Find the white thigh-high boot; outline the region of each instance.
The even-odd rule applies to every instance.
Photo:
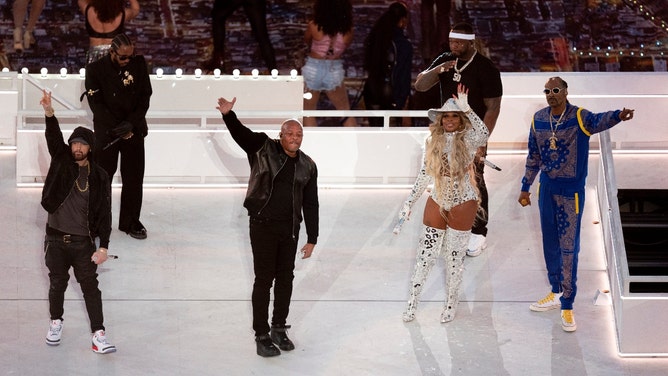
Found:
[[[443,255],[445,260],[446,276],[446,298],[443,311],[441,315],[441,323],[451,322],[454,318],[459,300],[459,293],[460,287],[463,277],[464,261],[471,232],[456,230],[448,228],[443,243]]]
[[[428,226],[424,226],[424,232],[418,244],[416,262],[414,272],[411,279],[410,296],[408,302],[407,308],[402,317],[405,322],[412,321],[415,317],[415,313],[419,298],[425,281],[431,269],[440,253],[443,237],[445,230],[435,228]]]

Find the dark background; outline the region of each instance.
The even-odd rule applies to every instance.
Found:
[[[454,0],[450,17],[453,22],[461,20],[474,24],[479,38],[485,42],[488,54],[501,70],[507,72],[552,71],[665,71],[668,36],[668,2],[663,0]],[[140,0],[141,10],[139,17],[127,25],[128,32],[137,42],[138,53],[144,54],[153,70],[160,66],[168,73],[179,67],[189,74],[203,65],[211,54],[210,14],[213,1],[199,0]],[[37,47],[20,54],[13,52],[11,0],[0,0],[2,15],[0,30],[3,36],[3,48],[12,68],[18,70],[25,66],[35,73],[43,66],[54,72],[64,66],[73,74],[82,67],[88,42],[81,15],[75,1],[48,0],[35,32]],[[305,25],[311,13],[312,1],[269,0],[267,22],[281,73],[286,74],[298,64],[298,56],[303,50],[302,38]],[[228,69],[238,68],[245,73],[256,67],[262,70],[264,66],[243,11],[239,9],[228,21],[226,61]],[[344,56],[349,79],[362,78],[365,74],[361,66],[363,40],[372,25],[390,2],[373,0],[354,0],[355,41]],[[408,33],[415,46],[414,75],[425,67],[425,59],[420,54],[420,2],[408,0],[412,20]]]

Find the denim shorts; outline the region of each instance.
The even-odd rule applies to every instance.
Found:
[[[340,59],[334,60],[318,59],[307,57],[302,69],[302,73],[305,84],[308,90],[315,91],[330,91],[341,85],[343,81],[345,73],[342,60]]]

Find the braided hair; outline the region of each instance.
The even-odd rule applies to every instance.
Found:
[[[111,43],[111,47],[114,51],[118,51],[119,48],[123,46],[133,46],[133,44],[129,37],[125,34],[118,34],[112,39]]]

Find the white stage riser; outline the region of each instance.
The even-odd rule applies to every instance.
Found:
[[[284,76],[274,79],[265,75],[256,79],[246,76],[237,79],[227,76],[221,78],[185,76],[179,79],[169,75],[159,79],[152,75],[154,93],[148,117],[150,131],[146,141],[147,158],[146,183],[170,185],[242,184],[248,179],[248,169],[244,153],[232,142],[215,107],[217,97],[237,97],[236,110],[245,123],[257,130],[263,130],[275,138],[279,124],[284,118],[316,114],[361,116],[371,114],[363,111],[302,112],[303,82],[301,76],[294,79]],[[306,128],[303,149],[318,162],[321,184],[328,185],[410,184],[417,171],[426,128],[385,128]],[[42,131],[44,126],[39,99],[41,95],[40,86],[48,87],[61,102],[56,105],[56,112],[66,132],[81,124],[91,126],[91,116],[86,101],[78,102],[83,89],[83,79],[77,75],[64,76],[48,75],[46,79],[34,74],[27,80],[15,74],[13,78],[5,74],[0,81],[0,105],[5,115],[0,120],[0,143],[17,146],[17,184],[41,182],[49,164]],[[612,148],[625,150],[646,149],[668,149],[668,136],[664,123],[668,116],[668,76],[664,73],[559,73],[569,84],[569,100],[594,112],[625,107],[636,109],[634,120],[611,130]],[[547,79],[556,73],[503,73],[504,90],[501,115],[490,141],[490,151],[497,152],[524,150],[532,113],[546,105],[542,89]],[[398,112],[402,116],[425,116],[423,111]],[[593,138],[592,147],[597,148],[597,139]],[[6,129],[13,119],[14,129]],[[16,129],[14,141],[9,135]]]

